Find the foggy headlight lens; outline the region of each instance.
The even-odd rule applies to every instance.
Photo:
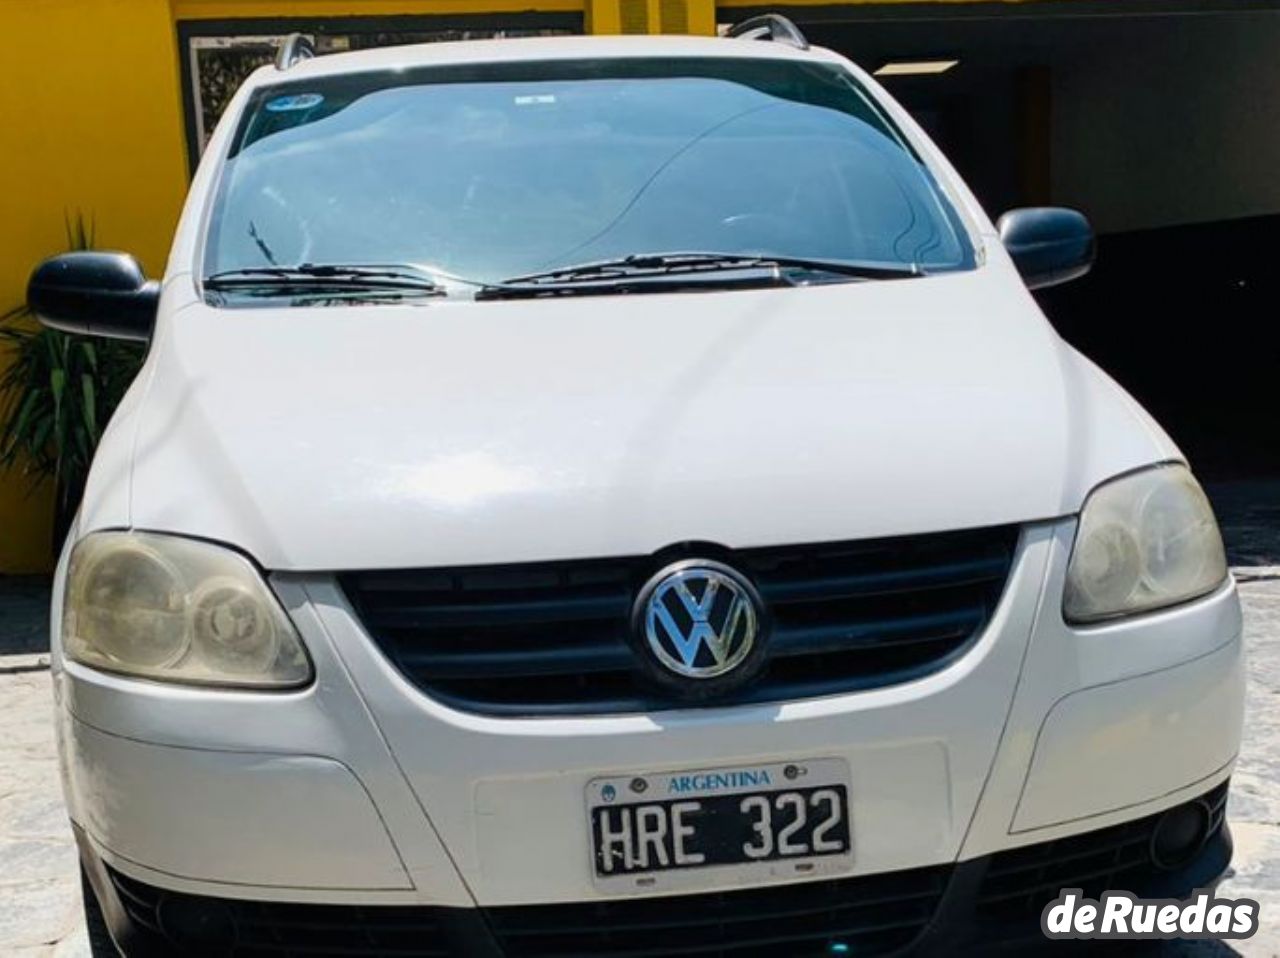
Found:
[[[104,532],[89,535],[74,547],[69,566],[62,624],[64,650],[72,660],[97,668],[159,680],[193,684],[277,688],[298,686],[311,680],[311,666],[295,630],[256,569],[247,559],[231,550],[178,537],[126,532]]]
[[[1220,586],[1228,571],[1221,538],[1209,501],[1187,468],[1180,465],[1164,465],[1116,479],[1096,488],[1085,503],[1068,569],[1064,600],[1064,616],[1069,622],[1086,623],[1162,608],[1202,596]]]

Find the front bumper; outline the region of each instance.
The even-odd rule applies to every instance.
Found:
[[[583,798],[586,781],[598,776],[840,756],[852,771],[853,867],[837,873],[773,874],[765,883],[774,897],[827,882],[883,882],[885,876],[931,869],[947,889],[936,910],[947,915],[958,875],[976,875],[990,857],[1104,832],[1194,799],[1226,781],[1238,746],[1243,699],[1242,623],[1233,585],[1188,606],[1112,625],[1076,631],[1063,624],[1058,607],[1075,523],[1069,520],[1027,526],[996,617],[967,653],[944,670],[905,685],[795,703],[637,715],[523,720],[472,715],[447,708],[410,685],[372,645],[331,576],[277,574],[272,581],[313,654],[318,681],[305,691],[273,695],[177,688],[100,674],[54,658],[67,802],[89,855],[140,886],[221,900],[313,904],[319,907],[390,906],[494,917],[531,907],[611,909],[658,904],[651,896],[725,894],[743,879],[671,872],[670,882],[620,897],[600,890],[591,880]],[[1225,831],[1207,860],[1225,865]]]
[[[1176,867],[1157,867],[1150,851],[1159,814],[1117,826],[964,862],[864,877],[735,892],[596,903],[467,909],[425,906],[301,905],[183,895],[139,882],[103,864],[82,834],[78,834],[88,873],[115,938],[129,956],[183,954],[262,956],[280,954],[466,956],[541,958],[618,954],[633,956],[701,955],[784,956],[989,953],[996,949],[1045,944],[1038,922],[1044,906],[1063,887],[1078,888],[1095,900],[1106,889],[1127,889],[1144,898],[1183,898],[1194,889],[1213,887],[1227,867],[1233,849],[1225,820],[1226,782],[1195,800],[1208,812],[1209,831],[1197,850]]]

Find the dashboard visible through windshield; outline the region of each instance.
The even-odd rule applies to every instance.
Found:
[[[221,301],[304,296],[374,300],[530,289],[599,291],[625,281],[633,292],[656,270],[670,283],[675,263],[704,286],[741,276],[743,270],[829,269],[832,279],[902,277],[972,267],[973,251],[955,212],[922,161],[850,74],[836,65],[763,58],[647,58],[481,64],[329,77],[262,88],[252,97],[230,148],[206,243],[205,284]]]

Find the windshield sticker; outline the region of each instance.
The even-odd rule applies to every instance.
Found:
[[[293,95],[281,96],[268,101],[265,105],[266,110],[272,112],[285,112],[307,110],[319,105],[324,101],[324,96],[317,93],[306,93]]]

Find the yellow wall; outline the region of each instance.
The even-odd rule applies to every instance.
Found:
[[[80,212],[96,221],[97,245],[134,251],[150,272],[161,270],[187,184],[176,43],[168,0],[0,0],[0,35],[4,44],[0,75],[0,312],[22,302],[28,271],[39,259],[65,249],[64,217]],[[30,497],[29,482],[16,471],[0,473],[0,572],[34,572],[49,568],[51,498],[47,489]]]

